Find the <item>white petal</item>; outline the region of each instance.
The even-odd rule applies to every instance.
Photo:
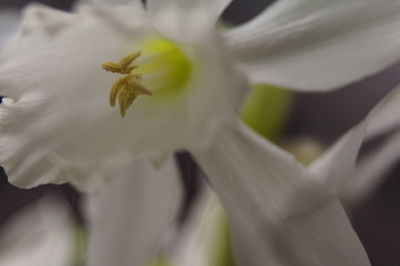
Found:
[[[222,207],[219,203],[215,195],[207,185],[207,188],[201,192],[201,194],[192,209],[189,220],[185,222],[185,224],[172,243],[171,251],[168,257],[171,264],[177,266],[206,266],[204,265],[211,266],[215,257],[216,250],[221,247],[217,246],[216,241],[221,234],[219,226],[224,217]]]
[[[196,9],[201,9],[210,13],[217,19],[220,15],[233,0],[147,0],[147,7],[148,11],[152,13],[163,12],[168,9],[175,9],[179,12],[192,12]]]
[[[193,151],[196,159],[211,179],[213,187],[228,211],[236,212],[250,220],[276,223],[295,213],[315,208],[324,204],[330,197],[324,185],[314,178],[310,178],[311,174],[290,155],[252,131],[239,121],[235,121],[231,123],[222,124],[216,129],[212,144],[206,149]]]
[[[74,22],[73,17],[69,13],[61,11],[51,8],[45,6],[41,4],[34,3],[29,5],[23,9],[23,16],[22,20],[17,37],[19,42],[27,38],[37,38],[35,37],[45,38],[48,40],[55,36],[64,30]]]
[[[370,139],[377,136],[381,134],[387,133],[389,131],[400,127],[400,94],[395,94],[397,95],[393,95],[393,99],[378,113],[372,118],[367,130],[368,138]]]
[[[341,86],[373,74],[394,63],[400,59],[400,36],[397,31],[400,26],[400,0],[335,0],[280,0],[252,21],[227,33],[227,40],[233,55],[241,63],[242,67],[250,76],[254,82],[258,82],[278,85],[289,88],[307,91],[324,91]]]
[[[110,180],[101,188],[88,194],[86,200],[86,206],[89,222],[89,238],[88,265],[99,266],[105,266],[116,265],[120,266],[145,265],[155,254],[163,239],[171,230],[179,208],[182,193],[175,164],[171,157],[161,168],[156,170],[149,161],[138,161],[115,172],[114,178]]]
[[[117,110],[108,106],[109,90],[116,79],[116,75],[102,71],[99,65],[106,61],[117,61],[138,48],[136,41],[148,36],[149,30],[146,18],[141,10],[132,8],[121,14],[121,8],[110,8],[107,12],[97,8],[83,7],[78,14],[62,14],[55,16],[53,10],[41,9],[36,21],[24,23],[22,32],[32,24],[39,34],[21,34],[21,40],[5,48],[0,55],[0,94],[15,100],[0,105],[0,162],[14,185],[29,187],[48,182],[64,182],[69,179],[66,172],[74,172],[70,177],[79,178],[82,167],[95,169],[102,165],[102,161],[125,155],[130,157],[155,156],[160,152],[166,154],[180,148],[203,143],[203,139],[208,137],[210,129],[222,116],[233,115],[245,91],[247,83],[226,58],[218,39],[209,36],[185,47],[194,66],[195,70],[184,93],[171,97],[155,93],[150,97],[142,97],[135,102],[123,120]],[[127,20],[128,16],[137,16],[134,20]]]
[[[213,28],[222,13],[233,0],[147,0],[147,9],[150,14],[154,16],[158,26],[165,33],[169,34],[178,33],[175,35],[194,36],[200,34],[203,29]]]
[[[367,124],[367,120],[365,120],[347,133],[326,152],[311,165],[310,166],[310,171],[314,173],[321,181],[325,183],[331,192],[336,195],[348,178],[355,165],[358,153],[364,137]]]
[[[349,205],[354,205],[365,199],[370,195],[385,181],[385,177],[400,159],[400,134],[396,133],[384,142],[377,150],[372,152],[358,163],[355,170],[351,173],[351,177],[343,187],[340,193],[341,201]]]
[[[366,255],[341,205],[337,200],[333,201],[321,208],[307,214],[297,216],[282,222],[278,227],[255,227],[239,225],[234,226],[235,220],[231,218],[232,224],[233,243],[234,255],[238,266],[244,266],[248,265],[257,266],[271,265],[278,266],[296,265],[297,266],[344,266],[351,265],[366,266],[370,264]]]
[[[77,4],[87,4],[85,3],[94,4],[104,4],[121,5],[131,5],[133,4],[142,5],[142,1],[140,0],[79,0]]]
[[[35,206],[30,206],[25,209],[9,222],[3,230],[0,243],[0,265],[9,266],[23,266],[27,265],[32,266],[70,266],[72,260],[73,236],[73,227],[72,220],[65,206],[56,200],[48,198],[44,198],[40,203]]]
[[[0,10],[0,48],[7,42],[16,34],[17,28],[20,22],[21,17],[20,16],[20,12],[16,10],[10,9],[2,9],[4,10]]]
[[[299,164],[289,155],[254,133],[242,124],[231,124],[222,126],[215,136],[211,149],[195,152],[195,157],[208,175],[213,186],[221,200],[235,229],[248,238],[249,249],[260,246],[265,255],[259,254],[262,259],[256,265],[265,265],[270,261],[272,265],[298,265],[311,266],[330,265],[334,266],[343,265],[369,265],[367,256],[350,223],[342,207],[327,189],[310,171]]]
[[[387,106],[389,107],[396,103],[400,93],[400,86],[384,97],[384,98],[368,115],[368,116],[348,132],[329,150],[310,166],[310,170],[324,183],[325,183],[331,192],[336,195],[342,188],[349,178],[351,173],[354,169],[359,150],[363,141],[367,134],[367,127],[369,126],[369,122],[375,117],[379,117],[381,111],[385,111]]]

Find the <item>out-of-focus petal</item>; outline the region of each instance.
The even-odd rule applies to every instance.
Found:
[[[348,132],[324,154],[310,166],[310,170],[318,177],[321,182],[325,183],[331,192],[337,195],[349,178],[351,173],[354,169],[361,144],[367,135],[367,129],[370,125],[369,122],[377,117],[380,117],[381,112],[385,112],[387,107],[389,108],[395,104],[400,94],[400,86],[384,97],[384,98],[368,115],[368,116]],[[355,178],[353,175],[351,178]]]
[[[289,154],[255,133],[239,121],[235,121],[221,125],[216,131],[211,146],[206,149],[193,151],[195,157],[210,178],[213,186],[228,212],[239,213],[245,219],[257,223],[258,221],[276,223],[295,213],[304,211],[304,208],[311,209],[321,205],[330,198],[325,187],[318,180],[311,178],[309,172]]]
[[[178,231],[176,236],[171,243],[172,244],[169,250],[168,258],[173,266],[185,266],[189,265],[196,266],[202,266],[207,265],[212,266],[216,266],[214,261],[215,259],[216,252],[223,247],[218,246],[218,238],[224,234],[220,230],[221,220],[223,223],[224,213],[215,195],[208,186],[201,193],[194,206],[193,207],[189,220],[185,222],[184,226]]]
[[[47,198],[43,199],[33,207],[26,207],[30,209],[25,209],[8,223],[3,229],[0,244],[0,265],[9,266],[23,266],[27,265],[32,266],[70,266],[72,262],[73,248],[73,225],[72,220],[65,206],[55,199]]]
[[[357,265],[362,266],[369,265],[367,256],[342,207],[325,186],[306,168],[298,163],[286,153],[263,139],[241,124],[230,124],[224,126],[217,132],[213,148],[205,151],[198,151],[194,153],[196,158],[209,177],[212,185],[223,203],[233,229],[234,241],[243,241],[244,245],[258,254],[253,255],[258,258],[254,265],[301,265],[309,266],[332,265]],[[246,266],[246,257],[238,260]],[[236,231],[240,236],[234,236]]]
[[[14,37],[21,19],[20,14],[21,13],[17,10],[10,9],[10,10],[6,9],[2,9],[1,11],[0,9],[0,48],[7,42]]]
[[[400,2],[396,0],[339,0],[335,1],[327,0],[280,0],[257,17],[248,23],[228,32],[226,36],[232,54],[241,64],[246,73],[256,82],[272,84],[303,91],[324,91],[339,87],[370,75],[387,67],[400,59],[400,36],[398,32],[400,25]]]
[[[238,266],[244,266],[248,265],[257,266],[271,265],[284,266],[290,265],[305,266],[345,266],[350,265],[365,266],[370,265],[368,258],[345,213],[339,201],[335,199],[322,207],[311,212],[296,216],[281,222],[277,227],[253,227],[249,225],[235,224],[235,220],[231,218],[232,223],[233,251]]]
[[[367,131],[367,138],[371,139],[380,135],[388,132],[394,129],[400,129],[400,94],[395,94],[397,95],[393,95],[393,99],[378,113],[372,118],[369,124]]]
[[[100,188],[88,193],[86,199],[86,207],[89,223],[89,239],[88,266],[105,266],[116,265],[120,266],[145,265],[151,260],[163,242],[163,238],[170,233],[178,211],[182,194],[182,189],[178,177],[176,166],[171,157],[158,170],[148,161],[137,161],[115,172],[113,178],[105,182]]]
[[[340,192],[341,201],[350,206],[355,205],[361,201],[364,200],[370,195],[385,181],[385,177],[400,159],[400,134],[396,133],[384,142],[378,149],[371,152],[368,156],[361,159],[354,170],[351,174],[351,178],[345,184]]]

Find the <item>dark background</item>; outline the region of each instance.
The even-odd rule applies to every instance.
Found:
[[[288,136],[306,135],[315,137],[325,144],[329,145],[356,122],[360,120],[377,101],[390,90],[400,83],[400,64],[393,66],[377,75],[349,86],[345,89],[325,94],[309,93],[296,95],[293,112],[286,130]],[[400,185],[399,175],[400,171],[400,164],[396,165],[388,175],[384,184],[369,200],[352,210],[353,216],[353,224],[365,246],[374,266],[400,266],[400,196],[398,192]],[[71,186],[67,185],[60,186],[48,185],[29,190],[18,189],[8,183],[5,174],[1,171],[0,182],[0,225],[21,207],[39,198],[47,193],[56,193],[67,199],[76,214],[79,221],[83,222],[79,210],[79,201],[81,197]],[[273,1],[257,0],[236,0],[224,14],[224,19],[234,24],[240,24],[255,16]],[[183,176],[183,181],[188,190],[188,200],[194,197],[198,182],[195,177],[196,167],[187,155],[179,155]],[[61,9],[69,10],[74,1],[64,0],[53,1],[49,0],[36,1]],[[21,8],[31,1],[19,0],[0,0],[0,8]],[[365,143],[364,147],[374,146],[370,143]]]

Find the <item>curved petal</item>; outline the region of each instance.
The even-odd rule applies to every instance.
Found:
[[[171,243],[171,247],[168,247],[168,258],[172,265],[179,266],[185,266],[189,265],[196,266],[202,266],[206,265],[211,266],[216,266],[215,258],[219,251],[224,249],[226,247],[222,247],[218,244],[228,244],[226,243],[219,243],[223,233],[220,226],[225,220],[224,212],[215,195],[207,185],[197,199],[189,218],[178,232],[176,237]]]
[[[97,8],[83,7],[78,13],[55,16],[53,10],[41,9],[37,19],[31,23],[25,22],[21,32],[33,25],[39,34],[22,34],[23,38],[4,49],[0,55],[0,94],[10,98],[0,106],[0,162],[13,184],[26,187],[35,186],[44,182],[64,182],[70,178],[65,175],[69,171],[75,171],[73,177],[77,178],[82,167],[94,169],[102,165],[102,161],[117,157],[151,157],[169,153],[179,148],[203,144],[198,140],[209,137],[210,128],[223,116],[233,115],[246,89],[247,81],[231,66],[231,62],[226,58],[218,39],[209,36],[189,45],[178,43],[193,63],[194,71],[183,93],[171,94],[153,93],[152,97],[141,97],[135,102],[127,116],[123,119],[108,103],[109,91],[116,78],[112,73],[105,73],[99,66],[106,61],[117,61],[141,47],[136,43],[147,37],[150,31],[147,18],[140,9],[133,8],[121,13],[121,8],[110,8],[106,11]],[[130,21],[128,15],[138,18]]]
[[[337,143],[310,166],[310,171],[314,173],[319,179],[321,181],[326,184],[329,189],[333,194],[337,195],[349,179],[351,172],[355,169],[356,161],[362,143],[367,135],[367,129],[370,125],[369,122],[380,117],[381,112],[385,113],[387,107],[391,107],[396,103],[400,93],[400,87],[397,88],[384,97],[377,106],[372,109],[366,118],[344,135]],[[356,177],[353,175],[352,179]]]
[[[87,195],[85,204],[89,222],[89,237],[88,266],[105,266],[116,265],[120,266],[145,265],[152,259],[165,237],[171,230],[179,209],[182,192],[174,162],[171,157],[158,170],[148,161],[138,161],[115,172],[114,178],[106,181],[101,188],[91,192]]]
[[[25,209],[9,222],[4,229],[0,243],[0,264],[7,266],[19,266],[23,265],[40,266],[46,265],[51,266],[67,266],[71,265],[73,252],[73,228],[72,219],[69,215],[66,207],[53,199],[46,198],[32,208],[30,205],[26,211]]]
[[[335,1],[325,0],[280,0],[252,21],[227,33],[226,38],[232,54],[240,63],[245,72],[252,78],[253,82],[272,84],[303,91],[325,91],[345,85],[373,74],[396,62],[400,59],[400,38],[398,32],[400,25],[400,2],[396,0],[339,0]]]
[[[349,205],[354,205],[365,199],[374,192],[375,189],[385,181],[385,176],[398,162],[400,158],[400,134],[396,133],[382,144],[376,151],[371,152],[371,154],[361,160],[357,165],[355,170],[351,173],[351,177],[345,184],[340,192],[341,201]]]
[[[278,227],[255,227],[239,225],[232,219],[232,242],[237,265],[240,266],[250,265],[255,266],[274,265],[281,266],[291,265],[306,266],[318,266],[322,265],[331,266],[341,266],[354,265],[365,266],[370,265],[367,256],[350,223],[341,205],[337,200],[334,200],[323,207],[312,212],[283,221]]]
[[[204,29],[208,29],[214,27],[219,17],[232,1],[233,0],[147,0],[147,9],[150,14],[154,16],[154,18],[160,26],[163,32],[166,32],[170,34],[181,35],[189,35],[198,34]]]
[[[367,131],[367,139],[371,139],[380,135],[388,132],[394,129],[400,128],[400,93],[392,96],[393,98],[383,109],[372,118],[369,124]]]
[[[253,265],[301,265],[308,266],[333,265],[357,265],[362,266],[369,265],[368,258],[341,205],[313,174],[287,154],[240,124],[233,124],[222,127],[216,134],[212,149],[194,152],[195,157],[208,175],[213,186],[224,206],[233,227],[234,241],[241,241],[248,248],[251,256],[255,251],[254,257],[259,259]],[[247,265],[245,260],[238,262]],[[240,235],[235,237],[235,231]]]
[[[325,186],[314,178],[310,177],[311,173],[287,153],[258,135],[239,121],[229,121],[217,128],[211,146],[203,150],[193,150],[196,159],[208,175],[214,188],[228,212],[238,213],[250,220],[267,222],[274,224],[298,212],[304,212],[322,205],[331,198]]]

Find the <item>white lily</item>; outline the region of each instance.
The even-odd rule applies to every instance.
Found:
[[[239,226],[251,224],[250,235],[267,221],[273,225],[295,212],[302,213],[307,210],[314,214],[314,209],[333,199],[323,183],[310,177],[309,173],[282,151],[256,136],[237,121],[235,111],[242,100],[247,84],[241,72],[232,67],[233,60],[255,81],[264,81],[263,77],[272,83],[304,89],[328,89],[356,80],[381,69],[397,60],[400,39],[395,33],[399,22],[400,1],[337,1],[333,4],[326,0],[280,1],[246,26],[239,27],[221,38],[213,28],[217,18],[230,1],[207,1],[149,0],[146,14],[139,2],[124,6],[83,7],[76,13],[70,14],[38,6],[27,9],[18,40],[1,52],[0,89],[2,94],[8,97],[0,107],[0,161],[12,182],[17,185],[27,187],[49,182],[58,183],[70,181],[76,184],[88,184],[91,176],[120,169],[133,157],[158,158],[178,149],[185,148],[193,151],[200,163],[209,173],[215,188],[227,210]],[[325,245],[316,246],[313,255],[326,260],[328,265],[342,253],[351,265],[365,265],[367,258],[340,206],[334,200],[329,217],[334,214],[342,219],[336,223],[332,222],[332,229],[346,231],[346,237],[324,243],[330,247],[330,253],[319,252]],[[113,86],[110,99],[112,106],[118,96],[122,120],[117,111],[107,106],[108,88]],[[377,35],[380,45],[389,44],[372,55],[369,50],[378,43]],[[101,72],[99,66],[103,63],[103,68],[122,75]],[[348,160],[344,170],[350,169],[355,160]],[[362,20],[357,21],[353,12],[363,14]],[[267,42],[266,52],[258,48]],[[357,141],[350,146],[357,151]],[[268,199],[272,199],[269,204],[261,208]],[[361,45],[355,52],[354,43]],[[135,98],[132,109],[127,109]],[[118,163],[109,163],[110,158]],[[261,55],[255,58],[257,50]]]
[[[146,13],[139,2],[132,0],[121,6],[86,6],[74,13],[67,13],[40,6],[32,6],[26,10],[17,41],[1,52],[0,88],[3,95],[7,97],[0,109],[1,118],[0,131],[1,135],[0,160],[13,184],[30,188],[42,183],[74,181],[81,168],[93,169],[112,157],[123,161],[133,157],[159,157],[181,148],[194,149],[210,141],[213,131],[222,121],[235,120],[235,111],[242,100],[247,86],[242,74],[231,66],[233,59],[255,81],[264,81],[301,89],[329,89],[371,74],[396,61],[400,39],[396,34],[399,22],[400,1],[335,1],[305,0],[299,1],[281,0],[245,26],[228,31],[222,40],[213,28],[218,18],[230,0],[208,1],[149,0]],[[122,114],[127,113],[123,120],[116,111],[108,106],[109,89],[115,84],[111,94],[111,105],[118,97]],[[378,43],[385,46],[371,54],[370,50]],[[120,74],[105,73],[99,67],[104,61],[103,68]],[[131,110],[126,110],[136,97]],[[69,173],[75,171],[72,180]],[[353,14],[363,14],[360,18]]]

